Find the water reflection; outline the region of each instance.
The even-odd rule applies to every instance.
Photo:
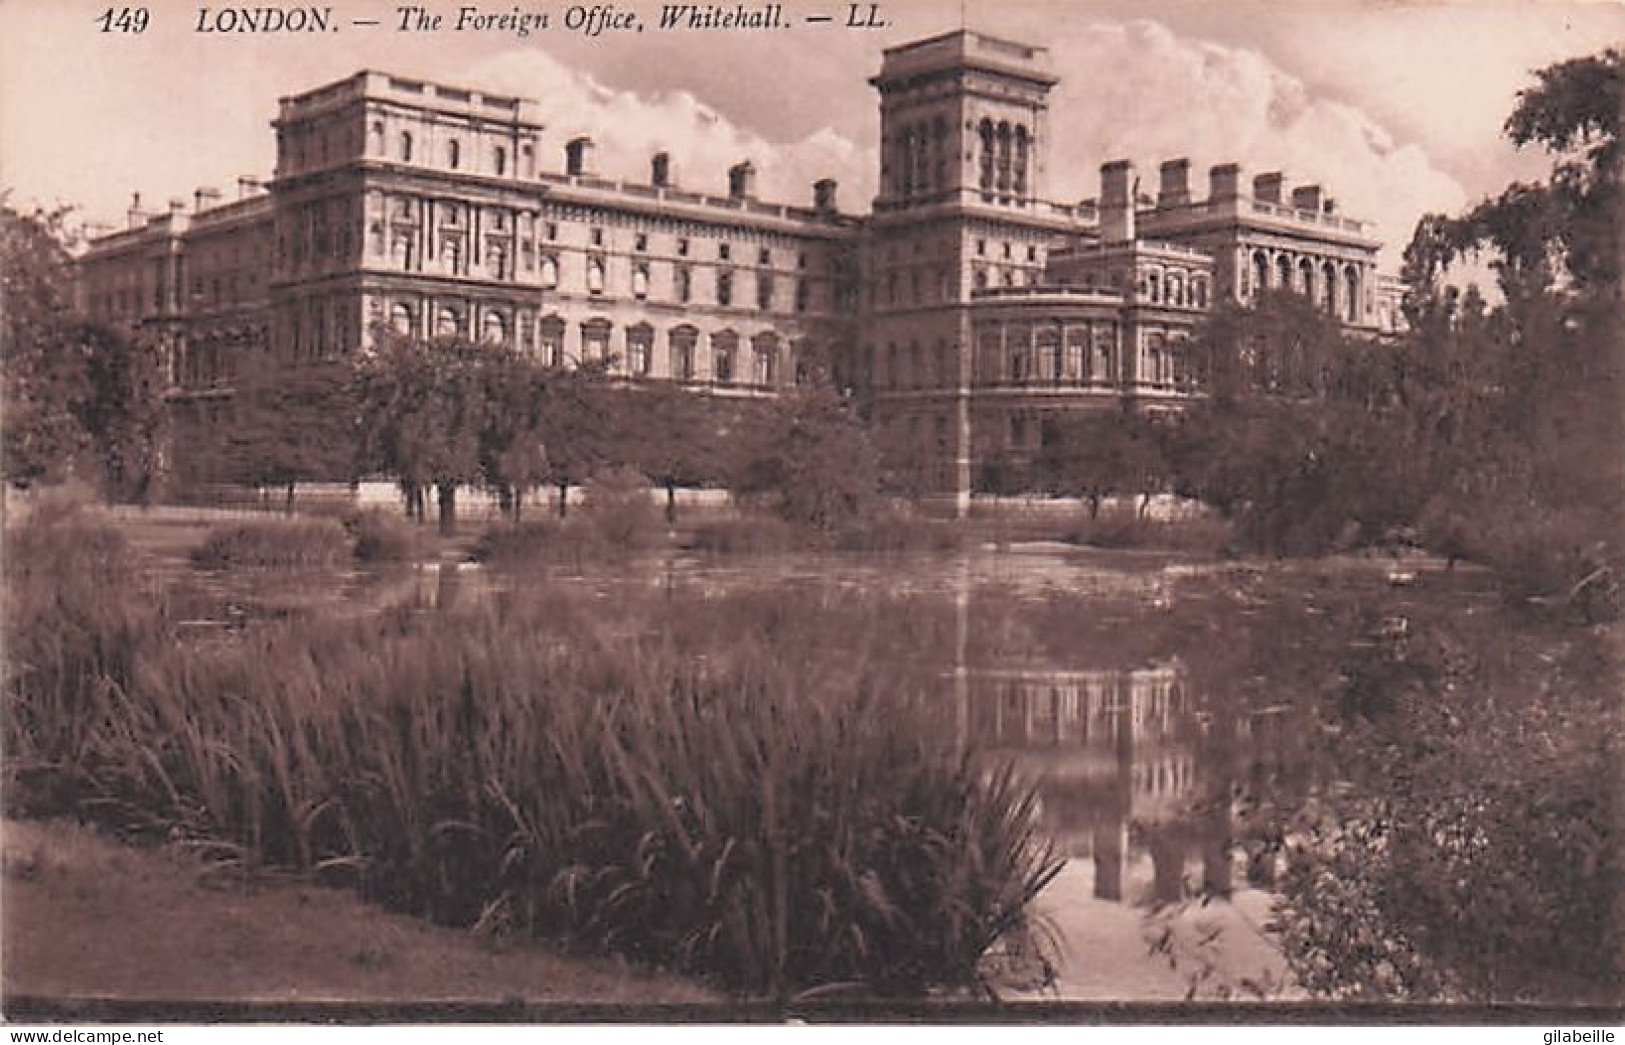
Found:
[[[683,614],[693,598],[796,591],[837,610],[857,599],[902,599],[915,620],[906,649],[889,635],[875,636],[878,654],[907,665],[930,698],[953,702],[941,726],[996,760],[1009,760],[1039,789],[1043,825],[1070,862],[1045,900],[1070,940],[1073,981],[1063,985],[1063,997],[1182,998],[1184,982],[1154,977],[1141,933],[1151,915],[1196,899],[1219,900],[1224,911],[1250,911],[1254,926],[1266,919],[1282,810],[1298,808],[1317,775],[1309,753],[1309,709],[1289,694],[1255,692],[1252,665],[1268,646],[1244,612],[1221,618],[1181,600],[1196,598],[1179,582],[1195,570],[1181,561],[1085,552],[1005,553],[986,551],[899,558],[808,554],[743,561],[740,557],[662,556],[588,570],[552,568],[507,572],[445,562],[345,579],[337,588],[349,612],[401,604],[423,612],[505,612],[510,600],[538,591],[567,589],[595,600],[628,597],[627,607],[665,604],[667,614]],[[651,618],[629,611],[627,625]]]

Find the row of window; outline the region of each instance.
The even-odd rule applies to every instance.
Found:
[[[1358,322],[1362,314],[1362,280],[1359,266],[1351,264],[1341,265],[1332,260],[1318,260],[1305,256],[1295,256],[1286,252],[1277,253],[1272,261],[1267,251],[1257,250],[1252,253],[1251,263],[1242,275],[1242,294],[1247,295],[1269,288],[1285,289],[1306,295],[1316,302],[1329,314],[1349,322]]]
[[[685,323],[666,332],[667,366],[663,372],[656,370],[656,329],[645,322],[626,327],[618,338],[611,321],[598,317],[578,323],[579,348],[572,354],[565,343],[570,324],[556,314],[537,319],[525,310],[511,315],[490,308],[479,319],[478,338],[486,343],[507,345],[534,355],[543,365],[610,364],[612,371],[639,377],[665,377],[680,381],[710,380],[723,385],[744,381],[760,386],[777,386],[782,378],[783,341],[777,334],[765,331],[749,339],[749,374],[739,372],[743,338],[727,329],[703,338],[698,328]],[[390,307],[390,325],[402,335],[429,333],[436,337],[474,337],[471,310],[454,303],[431,306],[432,330],[424,331],[416,305],[398,301]],[[797,381],[805,377],[798,367]]]

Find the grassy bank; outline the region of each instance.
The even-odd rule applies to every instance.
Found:
[[[383,911],[339,890],[321,888],[305,880],[223,867],[177,845],[137,850],[81,825],[59,821],[12,821],[0,828],[6,912],[0,931],[5,958],[0,981],[12,1018],[22,997],[69,1005],[82,999],[117,999],[129,1003],[231,1007],[275,1005],[338,1002],[344,1005],[422,1003],[473,1005],[490,1012],[517,1005],[591,1007],[716,1004],[722,999],[698,985],[673,976],[643,975],[623,962],[566,958],[537,947],[513,947]]]
[[[1059,864],[1036,835],[1031,791],[942,741],[928,698],[937,679],[897,652],[935,645],[906,629],[941,629],[940,615],[790,593],[689,601],[679,606],[648,594],[609,604],[544,590],[509,597],[479,613],[272,624],[224,642],[179,643],[161,605],[135,595],[134,570],[116,534],[79,519],[15,530],[7,616],[7,803],[14,814],[78,813],[134,835],[190,839],[222,860],[297,869],[357,885],[367,897],[438,922],[559,940],[705,976],[735,991],[779,997],[840,985],[887,994],[976,985],[983,955],[1000,942],[1036,953],[1028,905]],[[906,628],[874,626],[881,614],[910,622]]]

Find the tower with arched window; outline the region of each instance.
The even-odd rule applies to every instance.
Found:
[[[1048,132],[1048,93],[1059,80],[1051,71],[1048,50],[962,30],[886,50],[880,73],[869,81],[881,94],[881,178],[877,211],[949,201],[974,201],[1004,207],[1028,207],[1044,197]]]

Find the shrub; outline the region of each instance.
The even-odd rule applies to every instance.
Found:
[[[652,500],[650,483],[641,473],[629,467],[617,467],[597,474],[586,486],[580,521],[585,523],[592,538],[619,550],[645,548],[654,544],[665,531],[660,511]]]
[[[777,554],[806,549],[810,544],[810,534],[777,516],[756,512],[748,512],[735,517],[706,520],[696,525],[688,542],[690,548],[701,551],[735,554]]]
[[[514,565],[537,560],[558,560],[578,554],[580,541],[573,528],[555,517],[547,516],[524,520],[518,523],[500,522],[492,524],[481,534],[472,551],[472,557],[478,562]]]
[[[417,529],[396,513],[374,508],[349,512],[342,518],[342,524],[354,543],[353,554],[358,561],[369,563],[403,561],[413,559],[420,553],[421,542]]]
[[[851,525],[842,530],[836,539],[835,546],[841,550],[875,552],[948,551],[961,546],[961,533],[951,522],[926,517],[903,507],[889,506],[878,511],[863,523]]]
[[[318,570],[338,568],[351,557],[350,541],[343,526],[333,519],[274,519],[240,523],[214,528],[191,556],[194,565],[207,569]]]

